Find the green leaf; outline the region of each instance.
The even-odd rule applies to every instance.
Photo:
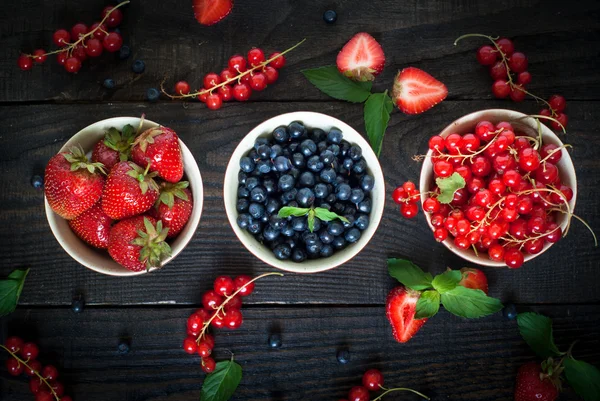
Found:
[[[440,295],[441,299],[442,305],[451,313],[457,316],[467,318],[477,318],[489,315],[499,311],[504,307],[498,299],[487,296],[484,291],[466,288],[462,286],[456,286],[455,288]]]
[[[452,200],[455,192],[459,189],[464,188],[465,184],[464,178],[458,173],[454,172],[452,175],[446,178],[437,178],[436,181],[437,186],[440,188],[440,193],[437,198],[438,198],[439,202],[446,204],[450,203]]]
[[[440,303],[440,295],[438,291],[432,290],[429,290],[422,292],[417,302],[416,307],[415,319],[429,318],[435,315],[439,311]]]
[[[338,219],[346,223],[349,223],[348,219],[324,208],[318,207],[313,209],[316,217],[323,221],[331,221],[337,219]]]
[[[462,277],[461,272],[457,270],[449,270],[435,277],[432,282],[433,287],[440,293],[444,293],[453,289],[457,286],[460,281]]]
[[[408,260],[391,258],[387,260],[388,266],[388,271],[391,276],[407,287],[419,291],[428,289],[432,287],[432,278],[431,274],[425,272],[420,268]]]
[[[341,74],[338,70],[336,66],[325,66],[319,68],[302,70],[303,74],[313,85],[326,94],[336,99],[343,100],[355,103],[362,103],[369,97],[372,84],[371,82],[359,82],[353,81]]]
[[[307,222],[309,231],[312,233],[314,231],[315,213],[313,209],[310,209],[308,213]]]
[[[202,387],[200,401],[228,401],[233,394],[241,381],[242,375],[242,370],[241,366],[232,360],[228,361],[222,361],[217,363],[214,372],[208,375],[205,379]]]
[[[5,279],[0,281],[0,316],[4,316],[11,313],[15,310],[24,285],[25,279],[30,269],[24,270],[15,270]]]
[[[287,206],[281,208],[278,213],[278,217],[282,218],[286,218],[290,216],[295,216],[297,217],[304,216],[308,213],[310,209],[309,208],[305,208],[291,207]]]
[[[579,361],[572,358],[566,358],[564,362],[564,370],[565,376],[570,386],[586,401],[596,401],[600,400],[600,370],[594,366],[583,361]]]
[[[517,314],[517,321],[520,333],[524,340],[537,355],[543,358],[560,355],[560,352],[554,342],[553,337],[552,320],[546,316],[532,312],[531,312]]]
[[[381,149],[383,140],[388,124],[393,107],[393,103],[386,90],[384,93],[372,93],[364,104],[364,118],[367,135],[372,148],[377,156],[379,156]]]

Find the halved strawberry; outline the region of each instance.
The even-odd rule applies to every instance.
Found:
[[[225,18],[231,11],[233,7],[233,0],[193,0],[194,15],[198,22],[204,25],[213,25]]]
[[[112,222],[113,221],[102,209],[100,200],[94,206],[68,222],[69,226],[77,236],[89,244],[97,248],[104,249],[108,248],[109,235]]]
[[[462,279],[459,283],[461,286],[472,289],[479,289],[488,294],[488,282],[487,278],[484,273],[480,270],[475,268],[461,268]]]
[[[382,48],[378,42],[368,33],[361,32],[356,34],[342,49],[338,54],[336,62],[338,70],[347,77],[357,81],[372,81],[383,70],[385,62],[385,56]]]
[[[419,114],[431,108],[446,98],[448,91],[445,85],[427,73],[415,67],[408,67],[399,72],[396,76],[392,91],[392,98],[401,111],[408,114]]]
[[[398,286],[390,291],[387,297],[386,304],[386,315],[392,327],[393,334],[397,341],[404,343],[410,340],[413,336],[425,323],[429,319],[415,319],[416,305],[420,296],[420,292],[409,289],[403,286]]]

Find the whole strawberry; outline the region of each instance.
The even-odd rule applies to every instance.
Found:
[[[44,190],[47,201],[54,212],[68,220],[73,219],[94,205],[102,194],[104,179],[100,172],[103,172],[101,163],[90,163],[80,147],[71,147],[69,151],[60,153],[51,158],[46,166],[44,179],[45,185]]]
[[[132,162],[118,162],[111,170],[107,178],[102,195],[102,208],[105,213],[113,219],[118,220],[140,214],[146,212],[155,202],[158,198],[159,194],[157,185],[153,178],[157,173],[148,173],[147,168],[145,171],[139,166]]]
[[[164,226],[169,228],[168,238],[172,238],[178,235],[188,221],[193,209],[193,204],[191,191],[187,188],[190,184],[186,181],[182,181],[176,184],[164,183],[161,185],[159,198],[154,207],[149,210],[148,214],[157,219],[162,221]]]
[[[95,205],[78,216],[74,219],[69,221],[69,225],[77,236],[89,244],[97,248],[104,249],[108,248],[108,243],[111,226],[113,220],[103,212],[100,201],[95,204]]]
[[[488,282],[487,278],[484,273],[480,270],[475,268],[461,268],[460,270],[462,277],[461,281],[457,284],[464,287],[472,289],[477,289],[482,290],[486,294],[488,294]]]
[[[172,130],[163,126],[148,129],[137,137],[133,145],[131,152],[132,160],[144,168],[150,163],[150,171],[156,171],[159,177],[171,183],[176,183],[182,179],[184,171],[182,155],[178,140],[178,135]]]
[[[161,261],[171,253],[171,248],[165,241],[168,232],[168,228],[163,228],[162,223],[147,215],[141,215],[120,221],[112,227],[109,238],[108,251],[112,258],[119,264],[132,271],[140,271],[154,267],[161,267]]]
[[[529,362],[520,367],[517,376],[514,397],[514,401],[551,401],[556,400],[559,394],[559,391],[551,379],[547,375],[542,372],[541,365],[535,362]]]
[[[120,161],[127,161],[133,141],[135,137],[135,129],[130,125],[126,125],[120,133],[114,126],[106,132],[105,137],[96,144],[92,153],[92,161],[104,164],[106,171],[110,171],[114,165]]]

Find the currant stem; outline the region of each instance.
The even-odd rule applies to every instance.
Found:
[[[415,390],[408,388],[396,388],[388,389],[380,385],[380,388],[385,391],[384,392],[376,398],[371,401],[380,401],[386,394],[397,391],[406,391],[411,392],[427,400],[430,400],[430,398],[423,394]]]

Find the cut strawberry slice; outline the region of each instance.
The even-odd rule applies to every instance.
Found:
[[[198,22],[204,25],[212,25],[217,23],[227,16],[231,11],[233,7],[233,0],[193,0],[194,15]]]
[[[408,67],[399,72],[395,79],[392,94],[394,101],[401,111],[408,114],[419,114],[431,108],[446,98],[448,91],[445,85],[427,73],[415,67]]]
[[[488,282],[487,278],[484,273],[480,270],[475,268],[461,268],[462,279],[459,283],[461,286],[472,289],[479,289],[488,294]]]
[[[372,81],[383,70],[385,62],[385,58],[383,50],[379,43],[373,37],[367,33],[362,32],[356,34],[342,49],[338,55],[336,62],[338,69],[341,73],[354,80],[359,81]]]
[[[416,305],[420,296],[419,292],[407,288],[403,286],[398,286],[390,291],[387,298],[386,305],[386,315],[392,327],[393,334],[397,341],[404,343],[409,341],[413,336],[426,322],[427,318],[415,320]]]

